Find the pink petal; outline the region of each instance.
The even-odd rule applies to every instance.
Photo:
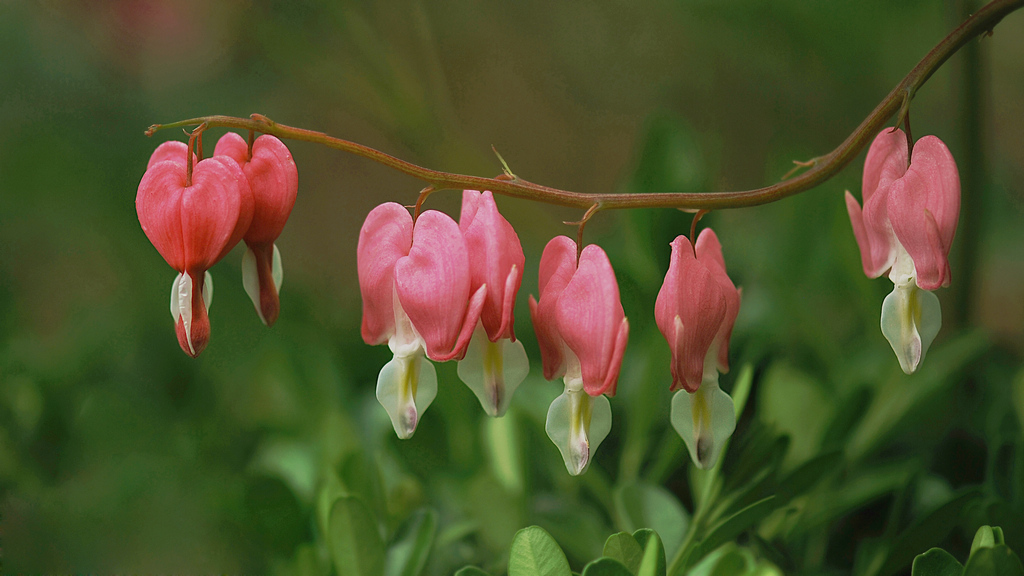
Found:
[[[254,200],[254,208],[252,222],[244,236],[247,243],[262,242],[272,242],[281,234],[296,200],[298,185],[298,178],[296,165],[286,145],[273,135],[262,135],[254,140],[252,158],[248,158],[248,146],[246,141],[236,133],[230,132],[219,140],[215,149],[215,156],[220,155],[232,158],[242,169],[251,187]]]
[[[181,190],[181,227],[183,234],[185,269],[204,271],[210,268],[238,242],[238,229],[242,226],[240,220],[249,214],[241,213],[245,206],[243,188],[247,191],[247,185],[238,168],[234,163],[215,158],[209,158],[199,162],[194,168],[192,185]]]
[[[862,183],[862,198],[866,204],[876,191],[889,185],[905,173],[909,164],[907,150],[906,134],[901,130],[886,128],[877,135],[870,146],[865,159]]]
[[[896,255],[896,251],[887,209],[887,203],[892,183],[902,177],[907,170],[908,162],[906,139],[905,134],[900,130],[885,129],[877,135],[869,148],[865,161],[862,186],[863,209],[861,216],[865,240],[863,243],[857,240],[862,250],[862,261],[867,277],[878,277],[891,267]],[[865,246],[869,248],[868,254],[863,253]],[[847,200],[848,211],[851,206]],[[851,211],[851,223],[854,218]]]
[[[274,245],[271,241],[267,243],[253,243],[248,245],[254,254],[259,291],[259,305],[260,317],[267,326],[272,326],[276,321],[280,308],[279,296],[276,284],[273,277],[273,267]]]
[[[147,170],[157,163],[163,161],[168,160],[186,165],[187,156],[187,144],[179,141],[167,141],[162,143],[155,149],[150,158],[147,165]],[[197,161],[193,153],[193,162]]]
[[[895,235],[914,261],[918,286],[928,291],[950,284],[948,257],[958,220],[960,203],[960,186],[958,173],[954,159],[944,144],[933,136],[926,136],[915,144],[912,164],[903,179],[893,185],[888,204],[889,213]]]
[[[361,229],[357,249],[357,265],[360,290],[363,302],[362,337],[367,344],[375,345],[385,343],[395,331],[394,284],[395,266],[399,259],[407,255],[412,247],[413,223],[408,210],[396,203],[386,203],[378,206],[369,213]]]
[[[740,293],[726,271],[721,245],[716,235],[711,229],[707,228],[700,233],[697,240],[695,250],[697,260],[704,264],[712,273],[722,290],[726,303],[726,313],[721,327],[717,335],[719,341],[718,358],[718,369],[725,374],[729,371],[728,354],[730,338],[739,311],[741,299]]]
[[[214,149],[214,156],[225,156],[234,160],[241,169],[249,160],[248,155],[248,145],[246,140],[238,134],[234,132],[226,132],[217,142]]]
[[[672,348],[673,391],[681,387],[691,392],[696,391],[701,384],[704,368],[704,361],[712,344],[722,329],[729,307],[724,291],[714,273],[695,256],[688,239],[684,236],[679,236],[671,243],[672,251],[669,269],[656,301],[655,317],[658,327]]]
[[[399,299],[412,324],[425,342],[428,358],[441,361],[457,358],[464,354],[463,333],[470,335],[479,317],[479,310],[475,311],[476,317],[467,317],[467,311],[473,314],[470,304],[470,276],[467,247],[457,224],[444,213],[428,210],[419,216],[414,229],[412,247],[408,255],[399,259],[395,266],[395,281]],[[483,293],[474,293],[474,298],[486,298],[486,286]],[[482,302],[474,301],[473,305],[482,307]],[[468,335],[464,343],[468,346]]]
[[[864,223],[861,208],[852,194],[848,190],[845,193],[845,200],[855,237],[857,243],[859,247],[862,261],[862,266],[866,276],[870,278],[880,276],[880,272],[876,274],[875,265],[873,260],[870,239]]]
[[[539,269],[539,302],[531,296],[529,300],[532,321],[541,353],[544,377],[549,380],[562,376],[566,370],[562,336],[559,331],[556,315],[557,305],[559,298],[576,271],[576,243],[566,236],[557,236],[547,244],[542,254]]]
[[[614,394],[623,353],[628,335],[628,326],[621,303],[616,279],[607,255],[599,246],[591,245],[585,248],[580,257],[577,270],[558,298],[556,313],[558,329],[565,343],[579,358],[585,391],[593,397],[603,393]]]
[[[148,168],[139,185],[136,200],[137,214],[142,228],[146,236],[169,265],[180,272],[185,270],[185,261],[181,221],[181,199],[186,177],[185,164],[166,160],[157,163]]]
[[[466,190],[463,195],[462,211],[459,225],[465,239],[468,250],[472,290],[486,284],[488,291],[481,318],[489,339],[494,342],[502,338],[514,338],[513,329],[514,318],[513,313],[515,298],[520,286],[525,259],[519,238],[512,227],[499,212],[490,191],[481,192]]]

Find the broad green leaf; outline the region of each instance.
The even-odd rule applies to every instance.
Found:
[[[516,533],[511,546],[508,570],[508,576],[567,576],[571,574],[567,559],[561,549],[548,532],[538,526],[531,526],[521,529]]]
[[[593,561],[586,565],[581,576],[634,576],[634,574],[619,561],[608,557],[603,557]]]
[[[682,542],[689,524],[689,515],[675,496],[662,487],[644,483],[637,483],[620,487],[615,493],[616,512],[624,529],[631,530],[647,527],[652,529],[660,535],[668,554],[672,554]]]
[[[415,511],[399,529],[387,552],[387,558],[385,572],[386,576],[419,576],[423,569],[433,545],[437,526],[436,514],[430,509]]]
[[[972,554],[964,569],[963,576],[1024,576],[1024,567],[1016,554],[1005,545],[996,545],[989,548],[980,548]]]
[[[619,532],[608,537],[605,543],[603,551],[603,556],[615,559],[622,563],[632,574],[636,574],[644,555],[644,550],[634,537],[626,532]]]
[[[638,542],[643,542],[644,552],[637,576],[666,576],[666,561],[664,549],[660,538],[655,531],[647,529],[637,531],[634,535]]]
[[[385,556],[384,545],[380,535],[376,521],[366,506],[358,498],[351,496],[342,496],[335,501],[331,509],[328,528],[330,551],[337,573],[349,576],[380,576],[384,574]]]
[[[453,576],[491,576],[489,573],[475,566],[465,566],[457,571]]]
[[[926,552],[915,557],[912,566],[911,576],[961,576],[964,567],[950,554],[944,550],[939,548],[932,548]]]
[[[718,523],[717,525],[710,529],[708,535],[703,539],[694,553],[690,556],[691,561],[700,559],[723,544],[733,541],[737,536],[755,525],[774,511],[778,507],[777,497],[770,496],[750,505]]]

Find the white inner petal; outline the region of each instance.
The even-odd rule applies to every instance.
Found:
[[[471,339],[464,359],[458,362],[458,376],[474,392],[488,416],[499,417],[504,415],[510,405],[512,396],[529,371],[529,361],[521,341],[513,342],[509,339],[501,339],[497,342],[490,342],[481,321],[477,326]]]

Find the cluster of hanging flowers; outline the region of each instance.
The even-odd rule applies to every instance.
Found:
[[[369,213],[360,231],[356,260],[363,307],[361,334],[367,345],[387,344],[394,356],[379,372],[375,391],[399,438],[410,438],[438,390],[434,362],[458,361],[457,373],[490,417],[502,417],[508,410],[513,394],[529,373],[528,357],[514,330],[514,309],[526,262],[517,233],[498,211],[491,191],[464,190],[458,223],[443,212],[425,210],[415,221],[407,208],[395,203],[380,204]],[[276,244],[297,196],[297,170],[288,149],[276,137],[265,135],[253,141],[228,132],[217,144],[213,158],[203,159],[182,142],[165,142],[154,151],[137,193],[136,208],[144,233],[177,274],[172,284],[170,306],[180,347],[195,358],[209,341],[212,280],[208,270],[243,239],[247,248],[242,260],[243,285],[261,319],[268,327],[277,320],[282,276],[281,258]],[[863,175],[863,208],[848,191],[846,203],[866,275],[873,278],[888,272],[895,289],[882,303],[881,328],[906,373],[916,371],[940,328],[941,312],[934,290],[951,282],[948,255],[959,216],[960,184],[955,162],[945,145],[933,135],[918,140],[909,153],[907,137],[899,130],[885,130],[876,137],[868,152]],[[630,330],[608,255],[596,244],[581,248],[565,235],[549,241],[539,261],[538,298],[529,297],[530,314],[540,349],[545,379],[561,378],[565,389],[549,406],[545,427],[571,475],[583,474],[612,427],[609,397],[614,395]],[[712,229],[704,229],[694,241],[680,234],[671,244],[671,262],[655,304],[654,318],[671,351],[671,424],[685,442],[693,462],[702,469],[715,465],[737,424],[733,400],[719,387],[719,374],[729,371],[728,346],[740,307],[741,293],[727,274],[721,244]]]
[[[179,273],[172,283],[170,306],[179,345],[190,356],[197,357],[207,345],[210,335],[209,309],[212,302],[213,284],[209,269],[244,239],[247,249],[242,261],[243,285],[263,323],[269,326],[275,322],[279,311],[279,292],[283,276],[280,253],[274,242],[281,233],[294,204],[298,187],[297,168],[286,146],[274,136],[262,135],[250,144],[237,134],[229,132],[217,142],[213,157],[199,159],[185,143],[174,141],[164,142],[152,154],[136,195],[136,209],[143,231],[167,263]]]
[[[400,438],[409,438],[437,393],[437,376],[431,362],[458,361],[458,376],[473,390],[487,414],[498,418],[506,412],[513,393],[529,372],[527,355],[513,332],[513,311],[526,261],[517,234],[497,209],[492,193],[466,190],[458,223],[438,211],[424,211],[414,222],[407,208],[394,203],[381,204],[369,213],[360,232],[357,262],[363,305],[362,335],[367,345],[388,344],[394,356],[380,371],[376,393]],[[583,473],[612,427],[609,397],[615,394],[629,330],[613,269],[605,252],[595,244],[579,250],[572,238],[557,236],[546,245],[539,264],[539,298],[530,297],[529,304],[546,380],[561,378],[565,389],[549,407],[545,428],[571,475]],[[739,307],[739,292],[726,274],[720,246],[714,233],[705,229],[694,249],[683,235],[672,244],[673,258],[655,314],[673,352],[673,390],[682,388],[673,402],[672,419],[699,467],[712,466],[735,425],[732,402],[718,386],[718,369],[726,371],[728,342]]]

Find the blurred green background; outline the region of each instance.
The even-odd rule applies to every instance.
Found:
[[[511,199],[497,200],[523,241],[528,268],[517,305],[517,329],[534,363],[508,418],[488,422],[451,365],[438,366],[440,391],[412,441],[398,441],[373,396],[375,376],[390,354],[362,343],[354,254],[359,227],[368,210],[385,200],[412,204],[421,183],[366,161],[307,143],[289,143],[300,172],[299,198],[279,245],[286,268],[279,321],[271,330],[262,326],[241,286],[238,249],[211,270],[216,286],[210,345],[197,361],[178,349],[166,304],[174,274],[144,236],[135,215],[134,195],[152,149],[177,131],[144,137],[147,125],[203,115],[262,113],[280,122],[354,140],[431,168],[487,176],[501,173],[491,146],[526,180],[582,192],[742,190],[774,183],[792,164],[830,151],[972,7],[949,1],[661,0],[590,2],[120,0],[103,2],[0,1],[0,479],[4,571],[17,572],[328,574],[316,504],[333,481],[366,500],[386,542],[400,537],[402,523],[429,508],[438,523],[426,573],[447,574],[470,562],[500,573],[514,532],[541,523],[560,541],[577,571],[611,532],[658,522],[626,514],[631,486],[654,486],[692,512],[688,458],[667,424],[668,349],[653,323],[653,303],[668,263],[668,242],[689,230],[690,216],[670,210],[601,214],[588,226],[586,240],[605,246],[616,269],[632,330],[610,437],[587,476],[571,479],[543,431],[543,411],[562,385],[543,381],[525,296],[536,291],[536,265],[544,244],[580,213]],[[719,232],[731,276],[745,291],[732,349],[733,365],[755,367],[754,395],[737,434],[762,429],[790,439],[777,466],[784,472],[827,450],[840,449],[845,463],[833,494],[862,494],[841,505],[822,495],[801,505],[797,528],[761,525],[760,536],[787,552],[771,561],[807,573],[865,573],[876,548],[965,487],[977,487],[976,497],[914,555],[942,542],[958,550],[981,523],[1001,524],[1018,553],[1024,548],[1024,439],[1024,135],[1024,14],[1016,13],[941,68],[913,101],[914,135],[939,134],[961,164],[964,207],[952,256],[953,286],[939,292],[945,324],[919,376],[904,378],[877,324],[882,299],[892,286],[864,278],[842,197],[843,190],[859,191],[860,160],[822,187],[772,205],[712,214],[701,222]],[[458,216],[459,193],[433,195],[427,205]]]

